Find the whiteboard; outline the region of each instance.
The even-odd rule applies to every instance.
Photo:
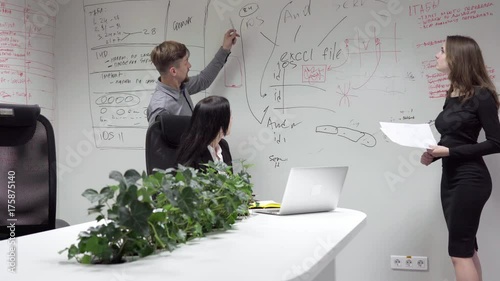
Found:
[[[37,104],[41,107],[43,115],[54,121],[56,91],[55,86],[55,78],[54,45],[56,18],[45,12],[36,0],[21,1],[9,0],[1,2],[0,11],[0,103],[25,104]]]
[[[234,155],[256,165],[256,173],[266,180],[256,184],[256,189],[267,189],[264,184],[271,175],[277,173],[282,187],[288,170],[292,166],[344,164],[355,165],[366,158],[365,154],[376,154],[387,149],[399,149],[388,142],[379,129],[378,121],[433,124],[449,84],[446,75],[436,71],[434,54],[439,50],[447,34],[457,33],[474,36],[484,48],[489,72],[495,81],[499,60],[490,50],[497,39],[476,33],[478,26],[494,27],[498,20],[493,15],[497,8],[491,1],[474,4],[438,1],[422,1],[409,4],[398,1],[233,1],[116,1],[84,0],[84,6],[89,86],[89,100],[96,147],[108,149],[144,149],[144,137],[147,126],[145,111],[158,76],[149,58],[150,49],[165,39],[182,41],[190,48],[192,67],[190,75],[196,75],[209,61],[221,43],[223,32],[234,24],[241,36],[217,80],[205,94],[225,95],[231,100],[235,119],[233,133],[229,138]],[[279,197],[283,189],[270,187],[270,196]],[[137,10],[139,4],[143,12]]]
[[[85,211],[89,205],[80,195],[87,187],[98,188],[108,183],[107,174],[112,170],[124,171],[129,168],[145,170],[144,147],[147,124],[145,112],[159,75],[148,58],[153,46],[167,39],[185,43],[190,51],[191,75],[195,75],[208,64],[222,43],[223,33],[234,25],[241,35],[215,82],[204,92],[192,96],[195,102],[208,95],[222,95],[230,100],[233,117],[233,127],[227,139],[234,159],[242,159],[253,165],[250,169],[257,198],[281,200],[290,168],[305,166],[350,166],[340,201],[340,206],[365,211],[369,224],[338,258],[338,277],[347,280],[452,280],[451,269],[440,266],[450,261],[446,251],[447,236],[439,199],[440,162],[427,167],[418,164],[422,150],[400,147],[392,143],[381,133],[378,122],[429,123],[434,130],[434,120],[442,108],[448,83],[446,76],[435,70],[435,56],[447,35],[459,34],[472,36],[482,48],[489,73],[498,88],[500,59],[497,54],[500,5],[495,1],[385,0],[209,0],[133,0],[129,1],[83,0],[62,5],[57,24],[56,43],[58,120],[67,131],[59,136],[60,209],[70,222],[90,220]],[[483,259],[486,280],[496,252],[500,250],[492,238],[481,244],[487,232],[498,233],[500,227],[494,221],[500,206],[496,170],[500,164],[496,155],[488,159],[495,185],[480,230],[480,247],[489,259]],[[430,256],[430,271],[419,275],[389,271],[388,260],[390,254]],[[352,263],[362,255],[372,262],[359,271],[358,263]]]

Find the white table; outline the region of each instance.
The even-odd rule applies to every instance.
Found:
[[[1,267],[0,272],[0,280],[82,280],[129,281],[142,280],[146,281],[163,280],[181,281],[186,280],[200,281],[205,280],[227,281],[244,280],[252,281],[305,280],[335,280],[335,257],[361,229],[365,222],[366,215],[358,211],[339,208],[332,212],[284,216],[277,216],[261,214],[255,214],[234,225],[233,229],[223,232],[215,233],[203,238],[191,241],[171,252],[162,252],[136,261],[115,265],[82,265],[73,260],[68,261],[66,252],[59,256],[58,251],[76,242],[78,233],[96,223],[91,222],[17,238],[17,273],[8,273],[6,259],[9,243],[5,240],[0,242]]]

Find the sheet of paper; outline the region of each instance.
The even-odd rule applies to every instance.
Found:
[[[400,145],[409,147],[422,148],[427,149],[431,145],[438,145],[434,137],[430,128],[429,124],[417,124],[395,123],[380,122],[382,132],[392,141]]]

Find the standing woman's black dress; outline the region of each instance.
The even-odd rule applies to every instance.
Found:
[[[438,116],[435,123],[437,129],[442,136],[439,144],[449,148],[449,157],[442,158],[441,198],[443,210],[449,233],[448,253],[451,257],[472,257],[477,247],[476,235],[479,224],[481,212],[491,193],[492,187],[491,178],[482,156],[489,154],[500,152],[500,126],[496,104],[492,94],[486,89],[476,88],[474,96],[462,104],[459,98],[447,98],[443,110]],[[476,143],[481,128],[484,128],[486,138],[484,142]]]

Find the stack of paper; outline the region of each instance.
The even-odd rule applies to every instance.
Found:
[[[392,141],[400,145],[404,146],[427,149],[432,145],[438,145],[434,137],[430,128],[429,124],[416,124],[394,123],[380,122],[382,132]]]

